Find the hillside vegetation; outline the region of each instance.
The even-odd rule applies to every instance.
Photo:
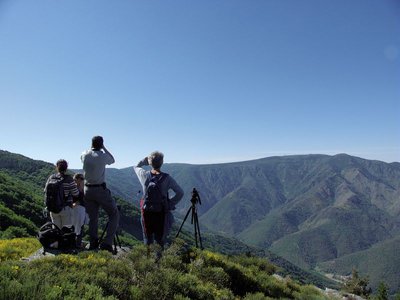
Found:
[[[257,253],[263,256],[274,257],[269,250],[276,254],[278,264],[285,270],[302,270],[292,264],[311,270],[329,261],[329,272],[349,275],[351,270],[341,267],[341,259],[356,259],[355,267],[359,266],[361,276],[370,276],[372,289],[376,289],[380,281],[388,282],[391,294],[397,292],[399,287],[396,283],[400,277],[400,264],[393,256],[398,249],[394,241],[400,234],[400,164],[372,161],[341,154],[336,156],[316,155],[274,157],[245,162],[209,165],[166,164],[163,169],[175,177],[185,191],[185,198],[179,203],[176,214],[183,216],[189,207],[191,190],[196,187],[200,193],[202,205],[198,205],[201,226],[204,235],[208,234],[209,242],[206,246],[224,253]],[[0,150],[0,222],[1,236],[6,238],[32,235],[43,222],[42,209],[44,183],[48,175],[54,172],[54,165]],[[133,245],[142,237],[137,207],[139,183],[131,167],[122,170],[108,169],[106,173],[109,186],[121,207],[121,235],[124,244]],[[330,286],[324,280],[304,271],[296,272],[303,282],[312,282],[321,286]],[[366,251],[383,244],[388,255],[370,261]],[[252,247],[236,241],[232,243],[226,235],[240,239]],[[184,236],[189,243],[193,241],[190,232]],[[100,228],[106,224],[102,218]],[[383,269],[381,265],[394,267]],[[186,232],[192,228],[185,226]],[[377,272],[372,275],[366,272]]]
[[[43,211],[43,189],[44,183],[49,175],[54,172],[54,166],[48,163],[37,161],[15,154],[4,151],[0,151],[0,199],[0,238],[7,239],[18,237],[24,237],[35,236],[39,227],[46,221]],[[307,272],[278,256],[266,250],[249,246],[233,238],[217,235],[211,232],[202,232],[203,244],[205,248],[225,254],[233,254],[248,253],[262,257],[266,257],[279,267],[278,273],[284,276],[289,275],[294,279],[305,284],[309,283],[322,287],[336,287],[335,283],[320,275]],[[116,196],[117,202],[120,208],[120,226],[119,235],[122,245],[131,246],[139,244],[142,237],[142,231],[140,223],[140,213],[137,207]],[[180,236],[190,245],[194,245],[193,227],[188,219]],[[106,223],[106,218],[101,214],[99,229],[101,233]],[[172,231],[171,238],[174,237],[182,220],[178,220]],[[118,173],[114,168],[106,171],[112,173]]]
[[[390,287],[394,287],[391,292],[400,290],[400,277],[396,276],[382,276],[382,274],[398,274],[398,267],[400,264],[399,248],[400,250],[400,236],[394,238],[375,245],[369,249],[345,256],[335,260],[325,262],[318,264],[318,268],[327,273],[350,274],[353,269],[357,269],[361,274],[368,274],[370,282],[379,285],[379,283],[383,281],[383,277],[385,278],[384,282]]]
[[[12,260],[18,260],[22,258],[27,257],[31,255],[42,246],[36,238],[15,238],[13,239],[0,239],[0,262]]]
[[[10,260],[0,263],[0,299],[142,299],[299,299],[330,299],[312,286],[299,284],[289,278],[279,279],[273,276],[276,267],[264,259],[248,256],[227,256],[208,251],[203,251],[185,247],[182,241],[177,241],[166,251],[157,263],[154,256],[147,257],[145,247],[141,245],[115,259],[107,252],[102,251],[97,253],[89,251],[82,252],[77,255],[61,255],[53,257],[39,259],[29,262]]]

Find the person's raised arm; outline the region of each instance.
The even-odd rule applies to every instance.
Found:
[[[139,179],[143,185],[147,177],[146,174],[146,170],[141,167],[149,165],[148,160],[148,158],[147,157],[139,161],[137,165],[133,167],[135,172]]]
[[[109,160],[107,162],[108,165],[112,164],[116,161],[115,160],[113,156],[107,149],[103,144],[103,148],[102,148],[107,155],[109,156]]]

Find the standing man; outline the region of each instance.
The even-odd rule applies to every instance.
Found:
[[[141,202],[142,220],[142,224],[144,243],[149,247],[155,240],[163,249],[165,240],[174,220],[171,212],[182,198],[184,194],[183,190],[176,182],[173,177],[168,174],[161,171],[164,156],[162,152],[155,151],[138,163],[134,168],[143,189],[144,197]],[[174,191],[174,196],[169,198],[168,194],[169,190]],[[147,171],[141,167],[151,165],[151,170]]]
[[[119,212],[115,200],[112,198],[110,190],[106,187],[105,178],[105,166],[113,164],[115,161],[113,155],[104,147],[102,136],[96,136],[92,138],[92,148],[82,154],[81,159],[83,166],[85,182],[84,193],[86,209],[89,216],[89,229],[90,245],[89,250],[100,249],[113,252],[113,248],[112,246],[119,222]],[[108,216],[108,224],[106,236],[100,245],[98,239],[98,224],[99,210],[100,206],[103,208]]]

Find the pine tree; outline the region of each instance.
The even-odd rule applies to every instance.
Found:
[[[377,294],[374,298],[374,300],[388,300],[389,298],[388,293],[388,289],[387,285],[383,282],[380,282],[378,287]]]
[[[369,280],[368,276],[364,277],[360,277],[358,271],[355,269],[353,269],[351,279],[350,279],[344,284],[343,289],[347,292],[360,296],[368,298],[368,297],[371,293],[371,288],[368,288]]]

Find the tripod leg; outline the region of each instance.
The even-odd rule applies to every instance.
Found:
[[[108,221],[101,235],[98,243],[100,244],[103,240],[105,233],[106,232],[109,225],[109,223]]]
[[[121,243],[119,237],[119,236],[116,232],[115,237],[116,242],[113,243],[117,244],[118,242],[118,246],[120,247],[121,250],[122,248]]]
[[[118,245],[121,251],[122,249],[122,248],[120,240],[118,234],[116,233],[114,237],[113,245],[114,247],[114,254],[117,254],[118,253],[117,246]]]
[[[113,254],[117,254],[118,250],[117,252],[117,246],[116,237],[114,236],[113,244],[113,248],[114,248]]]
[[[198,217],[197,213],[196,212],[195,221],[195,226],[197,226],[198,236],[199,234],[200,249],[203,249],[201,236],[199,224]]]
[[[196,223],[196,217],[197,215],[195,209],[192,213],[192,224],[194,224],[194,228],[195,238],[196,248],[198,248],[198,235]]]
[[[191,209],[190,207],[180,227],[176,235],[177,238],[179,234],[188,216],[191,210]]]

